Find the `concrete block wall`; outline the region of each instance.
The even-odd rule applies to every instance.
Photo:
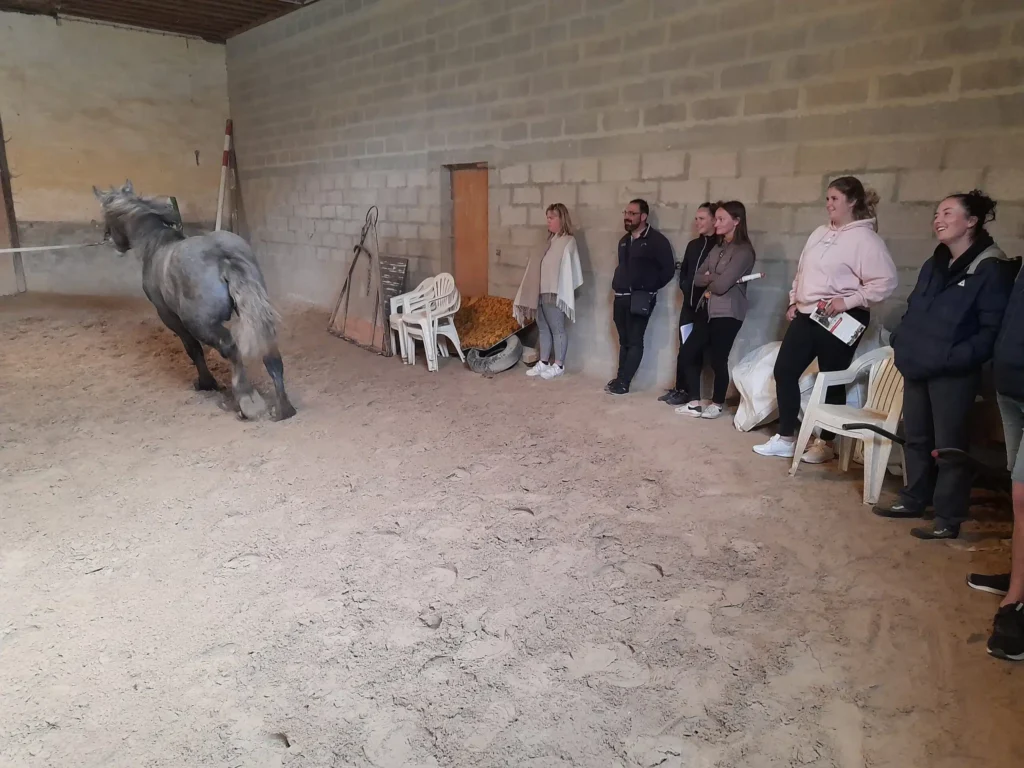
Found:
[[[780,334],[788,287],[807,234],[826,219],[823,200],[829,178],[854,172],[881,194],[880,228],[903,275],[899,298],[908,294],[919,266],[935,246],[929,226],[934,205],[944,194],[980,185],[1001,201],[994,233],[1007,251],[1024,255],[1024,4],[1016,0],[850,0],[841,4],[794,0],[325,0],[228,41],[227,62],[247,225],[278,294],[330,305],[369,204],[380,207],[382,251],[411,257],[411,282],[451,266],[450,204],[446,165],[483,162],[490,166],[490,292],[512,297],[529,256],[543,246],[543,207],[558,200],[568,205],[578,226],[585,273],[569,366],[609,378],[617,355],[609,289],[623,205],[637,195],[651,202],[654,221],[682,252],[695,208],[702,200],[736,198],[746,203],[761,269],[769,275],[750,289],[753,307],[733,356]],[[652,323],[639,388],[670,382],[674,365],[678,290],[665,290]]]

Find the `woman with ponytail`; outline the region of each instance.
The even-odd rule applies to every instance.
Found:
[[[825,431],[809,446],[795,446],[800,403],[799,379],[810,364],[817,358],[819,370],[824,372],[845,370],[851,363],[860,340],[849,346],[810,318],[820,304],[828,316],[846,312],[867,327],[869,320],[869,307],[888,298],[898,286],[897,271],[885,243],[877,233],[876,206],[880,198],[854,177],[846,176],[834,180],[827,189],[826,206],[830,221],[813,232],[803,249],[792,286],[787,316],[790,323],[778,354],[774,371],[779,412],[779,431],[766,443],[753,447],[759,455],[792,458],[797,450],[803,451],[802,460],[808,463],[823,463],[834,458],[833,434]],[[845,387],[830,387],[825,401],[832,404],[846,404]]]

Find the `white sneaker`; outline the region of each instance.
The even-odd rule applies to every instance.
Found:
[[[555,364],[547,366],[545,370],[541,372],[540,377],[546,380],[549,380],[564,374],[564,366]]]
[[[542,376],[546,369],[550,367],[549,365],[543,362],[539,362],[527,370],[526,375],[529,377],[533,377]]]
[[[700,418],[705,419],[717,419],[722,415],[723,411],[722,405],[712,404],[703,409],[700,414]]]
[[[699,404],[685,404],[675,408],[675,412],[682,415],[689,415],[697,418],[701,417],[702,409]]]
[[[759,445],[753,447],[754,452],[762,456],[786,458],[793,458],[795,454],[795,441],[783,439],[780,435],[775,434],[770,440],[763,444]]]
[[[810,464],[821,464],[826,463],[834,459],[835,455],[833,447],[818,437],[812,444],[810,448],[802,455],[801,461]]]

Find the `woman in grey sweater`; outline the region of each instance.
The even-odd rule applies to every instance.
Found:
[[[680,352],[685,359],[687,390],[692,398],[690,402],[677,408],[676,412],[707,419],[718,418],[722,413],[729,384],[728,357],[747,312],[746,284],[737,282],[752,271],[756,256],[747,231],[747,217],[744,205],[737,201],[719,203],[715,216],[715,233],[720,239],[694,278],[693,287],[705,289],[697,308],[692,326]],[[708,351],[715,378],[712,401],[704,407],[700,398],[704,351]]]

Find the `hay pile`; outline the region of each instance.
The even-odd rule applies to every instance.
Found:
[[[474,349],[483,350],[488,349],[521,329],[512,314],[512,300],[493,296],[484,296],[466,300],[456,314],[454,321],[463,349]]]

